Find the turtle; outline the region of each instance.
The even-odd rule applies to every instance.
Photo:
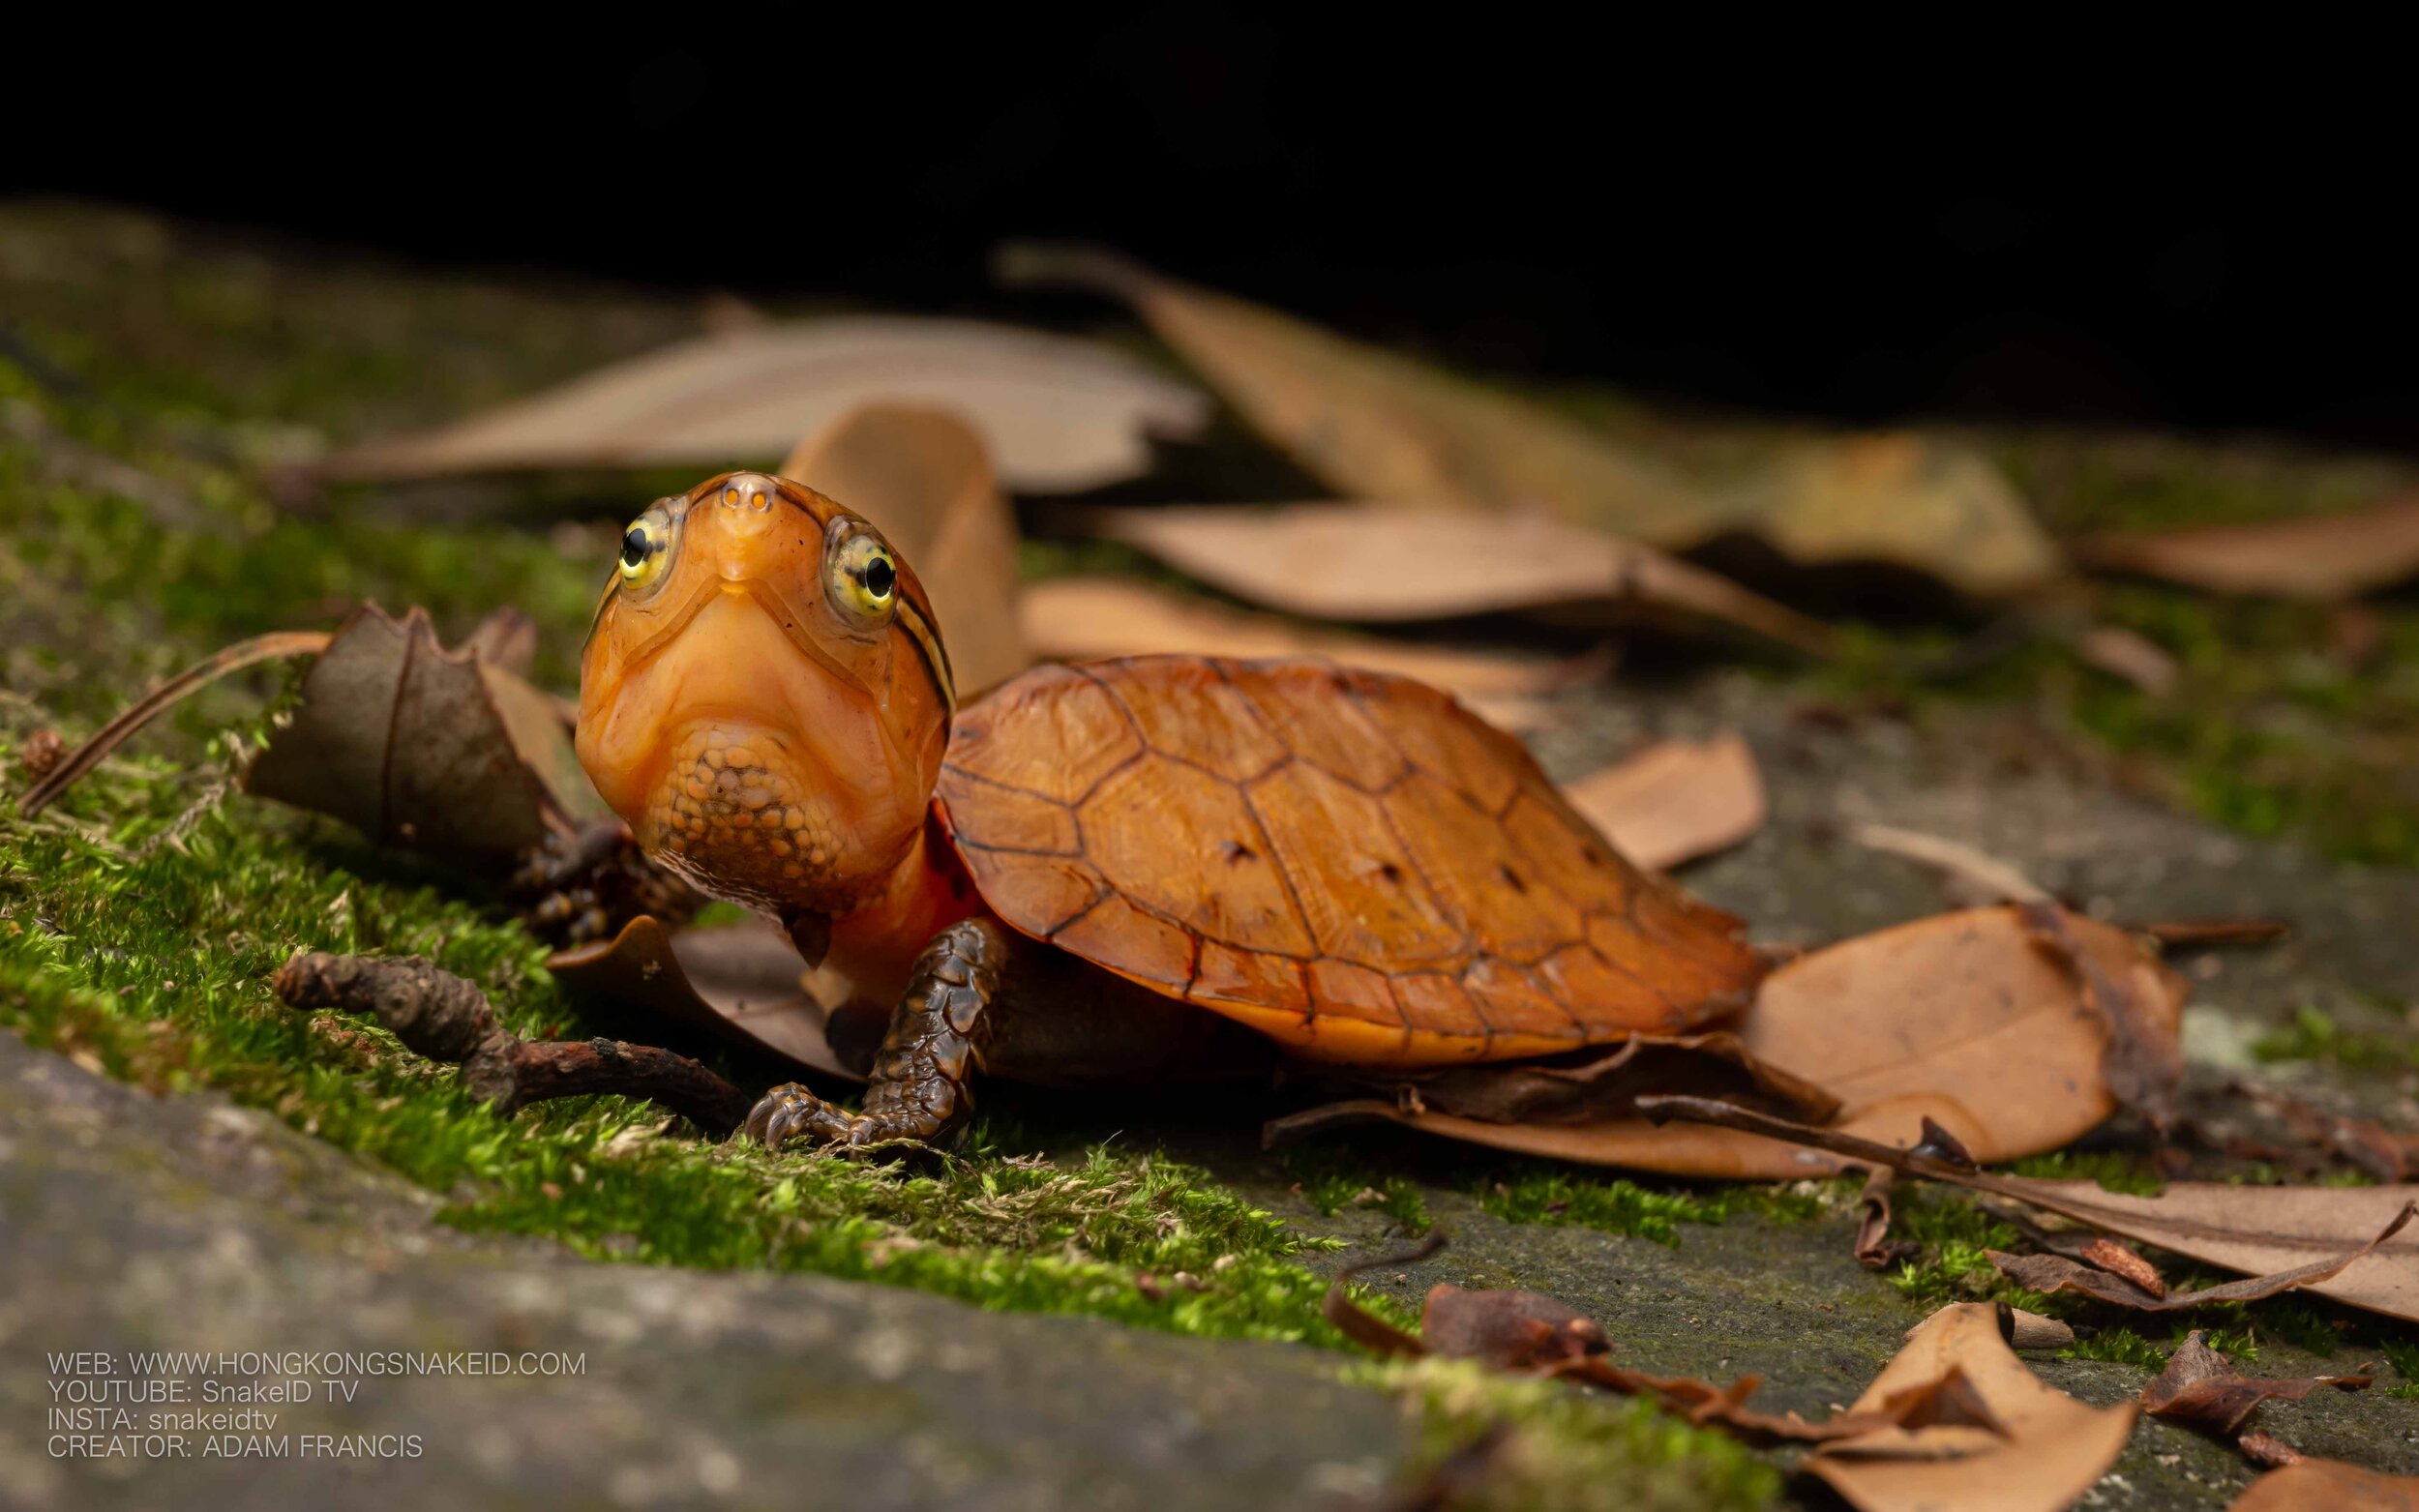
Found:
[[[776,1149],[792,1138],[852,1145],[950,1139],[971,1114],[975,1073],[1058,1086],[1239,1074],[1291,1059],[1368,1072],[1558,1056],[1645,1034],[1681,1033],[1743,1008],[1763,970],[1738,921],[1631,864],[1568,803],[1522,744],[1423,683],[1321,660],[1151,656],[1033,667],[960,706],[939,617],[915,573],[873,523],[795,481],[733,471],[654,503],[629,524],[582,651],[576,752],[599,791],[648,855],[705,893],[770,914],[851,1000],[893,1006],[857,1112],[789,1082],[755,1104],[745,1130]]]

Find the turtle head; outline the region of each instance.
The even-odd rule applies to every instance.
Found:
[[[921,584],[876,528],[818,492],[769,474],[731,473],[654,503],[629,525],[582,656],[577,751],[590,778],[649,853],[713,895],[778,911],[839,913],[898,865],[919,834],[947,738],[954,695],[948,663]]]

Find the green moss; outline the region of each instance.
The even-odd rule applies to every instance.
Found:
[[[2388,1395],[2404,1399],[2419,1399],[2419,1338],[2405,1337],[2382,1341],[2378,1347],[2401,1379],[2398,1383],[2386,1388]]]
[[[1421,1424],[1424,1464],[1433,1465],[1503,1424],[1508,1434],[1487,1464],[1475,1497],[1443,1503],[1463,1512],[1579,1512],[1614,1504],[1643,1512],[1756,1508],[1774,1504],[1782,1490],[1779,1473],[1725,1435],[1690,1426],[1641,1400],[1605,1397],[1556,1383],[1490,1375],[1465,1362],[1430,1360],[1408,1365],[1364,1366],[1353,1378],[1400,1391]]]
[[[540,965],[544,951],[517,926],[444,895],[327,825],[248,803],[201,817],[177,848],[147,845],[187,809],[191,786],[160,762],[108,769],[78,786],[55,820],[0,819],[0,1021],[117,1075],[165,1089],[211,1084],[452,1198],[443,1217],[466,1229],[552,1235],[594,1256],[676,1264],[802,1269],[907,1284],[997,1307],[1093,1314],[1187,1333],[1341,1342],[1317,1312],[1326,1285],[1295,1259],[1315,1243],[1190,1169],[1143,1152],[1098,1150],[1063,1167],[1011,1155],[1032,1141],[979,1122],[960,1154],[936,1172],[656,1136],[659,1112],[618,1099],[570,1099],[502,1120],[372,1024],[288,1012],[266,992],[268,974],[298,948],[424,954],[482,987],[520,1033],[581,1033],[580,1018]]]
[[[2358,1070],[2400,1071],[2419,1066],[2419,1047],[2390,1038],[2344,1028],[2333,1017],[2307,1003],[2296,1008],[2292,1023],[2263,1036],[2252,1046],[2253,1055],[2263,1061],[2320,1061]]]
[[[1625,1178],[1599,1176],[1538,1161],[1487,1173],[1474,1192],[1484,1210],[1506,1222],[1580,1226],[1676,1246],[1681,1223],[1717,1225],[1735,1213],[1753,1212],[1781,1221],[1802,1220],[1825,1211],[1824,1198],[1814,1192],[1777,1187],[1733,1187],[1697,1190],[1649,1187]]]
[[[1387,1214],[1406,1234],[1424,1234],[1434,1224],[1419,1184],[1400,1173],[1383,1173],[1334,1142],[1293,1146],[1283,1153],[1283,1164],[1304,1200],[1322,1214],[1330,1216],[1350,1206],[1370,1208]]]
[[[2137,1319],[2080,1332],[2076,1343],[2060,1352],[2060,1357],[2121,1363],[2156,1373],[2163,1370],[2176,1348],[2196,1328],[2205,1332],[2207,1344],[2239,1363],[2255,1363],[2259,1352],[2255,1335],[2239,1321],[2230,1321],[2202,1313],[2189,1319]]]
[[[2106,1191],[2137,1196],[2157,1196],[2165,1185],[2149,1154],[2137,1151],[2081,1151],[2069,1149],[2024,1159],[2006,1168],[2016,1174],[2029,1178],[2050,1180],[2091,1180]]]

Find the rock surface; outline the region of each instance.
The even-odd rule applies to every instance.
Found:
[[[895,1289],[802,1277],[695,1273],[588,1262],[543,1244],[478,1240],[433,1224],[433,1199],[212,1094],[155,1098],[0,1035],[0,1504],[32,1508],[846,1505],[851,1508],[1315,1508],[1382,1490],[1408,1450],[1411,1425],[1393,1398],[1333,1383],[1331,1358],[1287,1346],[1194,1342],[1089,1320],[1002,1315]],[[105,1404],[86,1432],[118,1436],[135,1455],[59,1459],[51,1414],[66,1381],[130,1380],[134,1350],[503,1353],[510,1374],[389,1376],[305,1362],[302,1379],[344,1381],[303,1405],[261,1404],[276,1425],[254,1433],[296,1457],[205,1458],[219,1434],[185,1432],[183,1460],[149,1433],[151,1413],[241,1410],[199,1400],[205,1389],[284,1382],[286,1365],[193,1375],[184,1404]],[[392,1458],[304,1456],[309,1436],[369,1437]],[[51,1352],[106,1353],[106,1372],[79,1377],[52,1369]],[[521,1373],[523,1356],[583,1357],[582,1374]]]

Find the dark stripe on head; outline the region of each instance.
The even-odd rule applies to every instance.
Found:
[[[897,621],[911,636],[948,714],[954,715],[956,704],[953,673],[945,650],[936,630],[914,598],[902,594],[897,607]]]

